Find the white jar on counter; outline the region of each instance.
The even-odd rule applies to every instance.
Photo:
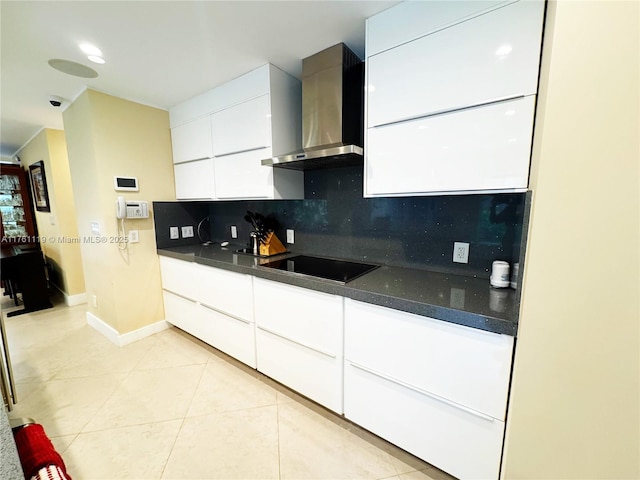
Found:
[[[506,288],[510,286],[510,277],[509,273],[510,269],[508,262],[496,260],[492,264],[492,270],[490,278],[490,282],[491,286],[498,288]]]

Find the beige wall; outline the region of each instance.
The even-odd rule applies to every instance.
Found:
[[[73,242],[78,236],[74,201],[64,132],[59,130],[43,129],[18,153],[27,172],[30,165],[43,159],[51,212],[35,212],[36,221],[43,251],[55,270],[52,280],[68,296],[84,294],[85,290],[80,245]]]
[[[159,269],[152,216],[143,220],[125,220],[126,233],[132,229],[139,230],[140,243],[129,244],[126,250],[120,250],[111,237],[117,237],[119,228],[115,213],[115,199],[120,194],[131,200],[147,200],[151,210],[153,200],[175,200],[168,112],[138,104],[88,89],[64,112],[63,116],[68,147],[73,187],[77,202],[78,225],[80,237],[92,237],[91,222],[99,222],[102,236],[107,236],[108,243],[82,242],[82,249],[90,312],[122,334],[162,320],[164,316]],[[140,192],[115,192],[113,185],[114,175],[138,177]]]
[[[639,2],[562,1],[550,3],[543,57],[531,183],[534,194],[527,252],[520,322],[508,416],[502,479],[640,479],[640,428],[639,191],[639,106]]]

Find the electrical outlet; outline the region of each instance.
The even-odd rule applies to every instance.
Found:
[[[100,226],[99,222],[95,221],[91,221],[93,222],[90,222],[91,229],[91,233],[94,235],[100,235],[101,233]]]
[[[231,228],[231,237],[234,239],[238,238],[237,229],[236,225],[232,225]]]
[[[468,263],[469,251],[469,243],[459,242],[454,242],[453,255],[453,262],[460,263]]]
[[[175,227],[170,227],[170,239],[178,239],[180,238],[179,233],[179,228],[174,226]]]
[[[182,237],[185,238],[190,238],[194,236],[194,231],[193,226],[183,226],[182,229]]]
[[[130,230],[128,234],[128,242],[131,243],[138,243],[139,241],[139,231],[137,230]]]
[[[99,305],[97,296],[94,294],[92,294],[92,304],[93,308],[99,308]]]
[[[294,230],[292,229],[287,229],[286,232],[286,242],[289,244],[294,244],[294,239],[295,241],[294,234]]]

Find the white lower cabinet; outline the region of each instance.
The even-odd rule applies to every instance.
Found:
[[[513,338],[346,299],[345,304],[345,355],[344,412],[346,417],[428,462],[462,479],[498,479],[513,345]]]
[[[231,356],[252,367],[256,368],[255,339],[255,329],[253,317],[252,276],[201,265],[197,265],[198,295],[200,306],[200,316],[203,324],[207,325],[208,337],[206,342]]]
[[[258,370],[324,406],[338,413],[342,413],[343,387],[343,298],[266,280],[254,277],[254,292],[256,331],[257,365]]]
[[[196,301],[182,296],[164,289],[163,294],[165,313],[165,320],[171,324],[203,340],[202,336],[203,332],[201,326],[198,313],[198,305]]]
[[[199,319],[203,324],[207,334],[206,338],[199,337],[207,343],[253,368],[256,368],[255,339],[255,328],[253,323],[245,319],[237,317],[230,316],[204,304],[200,304]]]
[[[253,321],[252,276],[204,266],[189,262],[169,258],[161,257],[161,272],[163,281],[165,312],[165,318],[168,322],[255,369],[256,366],[255,341],[255,326]]]
[[[345,417],[374,433],[443,470],[461,479],[497,479],[501,457],[504,423],[496,419],[480,417],[449,403],[360,368],[346,360],[345,373]]]
[[[335,412],[460,479],[497,479],[499,475],[514,337],[496,334],[247,275],[161,256],[165,311],[167,321]]]

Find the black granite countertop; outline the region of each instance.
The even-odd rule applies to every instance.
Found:
[[[518,317],[518,299],[515,291],[511,289],[492,289],[487,279],[440,273],[423,270],[383,266],[344,285],[312,277],[298,275],[261,266],[265,259],[234,252],[244,245],[230,245],[224,248],[217,243],[206,246],[196,245],[157,249],[160,255],[251,275],[292,285],[341,296],[364,302],[501,334],[516,336]],[[292,252],[289,256],[300,254]]]

